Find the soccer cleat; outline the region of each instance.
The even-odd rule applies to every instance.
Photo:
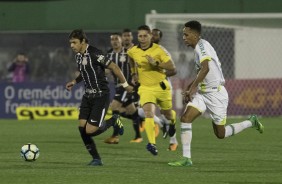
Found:
[[[158,152],[157,148],[155,144],[148,143],[146,147],[148,151],[152,153],[152,154],[156,156],[158,153]]]
[[[182,166],[192,166],[192,160],[191,159],[186,157],[182,157],[180,160],[171,162],[168,163],[169,166],[181,167]]]
[[[118,144],[119,143],[119,139],[118,136],[112,136],[104,140],[105,143],[110,144]]]
[[[140,138],[136,138],[130,141],[130,143],[141,143],[143,140],[141,137]]]
[[[174,136],[174,135],[176,132],[175,122],[174,124],[170,124],[169,127],[168,133],[170,137]]]
[[[178,144],[172,144],[174,143],[170,144],[167,150],[170,151],[176,151],[178,146]]]
[[[248,120],[252,122],[252,126],[261,133],[265,132],[264,131],[264,127],[260,121],[258,120],[257,115],[251,115]]]
[[[113,128],[117,128],[119,131],[118,130],[119,135],[123,135],[124,133],[124,127],[119,116],[116,118],[116,120],[113,126],[115,127]]]
[[[101,160],[102,159],[94,159],[87,165],[92,166],[102,166],[103,164]]]

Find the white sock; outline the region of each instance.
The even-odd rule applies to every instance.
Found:
[[[191,158],[191,149],[192,133],[192,123],[185,123],[181,122],[181,140],[183,148],[183,156],[189,158]]]
[[[154,116],[154,122],[158,124],[161,129],[163,127],[163,123],[162,125],[160,118],[155,115]]]
[[[145,118],[145,116],[143,108],[138,108],[138,114],[141,118]]]
[[[160,118],[155,115],[154,118],[154,122],[157,123],[162,129],[163,126],[161,122]],[[145,116],[143,108],[138,108],[138,114],[141,118],[145,118]]]
[[[163,124],[169,125],[170,124],[170,120],[169,120],[162,114],[161,113],[160,119],[161,119]]]
[[[170,138],[170,144],[178,144],[177,138],[176,137],[176,133],[171,137]]]
[[[225,137],[228,137],[236,134],[242,131],[247,128],[252,127],[252,125],[251,121],[247,120],[244,121],[239,123],[237,123],[231,124],[226,126],[225,129]]]

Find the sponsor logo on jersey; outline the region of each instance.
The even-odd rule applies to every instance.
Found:
[[[202,56],[203,56],[207,55],[203,44],[201,41],[199,44],[200,51]]]

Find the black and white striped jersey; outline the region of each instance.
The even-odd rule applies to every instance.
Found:
[[[88,90],[92,92],[90,93],[100,93],[104,92],[108,93],[109,92],[108,83],[105,74],[105,68],[112,62],[102,53],[103,52],[95,47],[88,45],[88,46],[84,54],[78,53],[75,56],[75,57],[80,74],[84,82],[86,94]]]
[[[122,52],[114,52],[113,49],[110,49],[107,53],[107,58],[113,62],[117,65],[118,65],[125,77],[129,84],[130,82],[131,84],[131,75],[130,66],[128,60],[127,49],[124,48],[120,51]],[[114,76],[114,81],[116,85],[120,83],[119,79],[118,78]]]

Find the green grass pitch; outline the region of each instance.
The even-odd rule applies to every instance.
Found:
[[[77,121],[30,121],[0,120],[0,184],[56,184],[135,184],[174,184],[189,183],[193,184],[200,183],[219,184],[272,183],[282,183],[282,125],[281,118],[260,118],[265,127],[265,134],[260,134],[254,129],[249,129],[235,136],[220,141],[214,136],[210,120],[200,118],[193,123],[193,130],[192,153],[193,166],[176,168],[168,166],[167,162],[178,159],[182,153],[181,147],[175,152],[166,151],[169,139],[164,139],[160,136],[156,139],[159,152],[158,156],[151,155],[145,148],[147,141],[144,131],[143,136],[145,141],[141,143],[128,143],[134,134],[130,121],[124,120],[125,128],[125,133],[120,139],[120,143],[116,145],[109,145],[102,142],[112,133],[112,129],[95,138],[96,143],[104,164],[102,167],[85,166],[91,159],[82,143],[77,127]],[[20,147],[29,142],[37,144],[40,150],[40,158],[34,162],[25,162],[20,156]],[[244,120],[242,119],[229,119],[228,124]],[[180,137],[178,133],[178,140],[180,144]]]

